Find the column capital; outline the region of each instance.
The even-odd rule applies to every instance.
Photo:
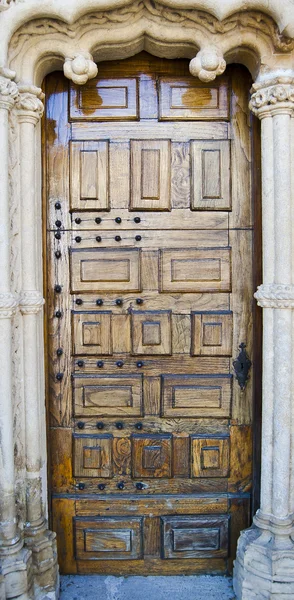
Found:
[[[16,309],[18,305],[18,296],[10,292],[0,292],[0,319],[7,319],[12,317],[15,313]]]
[[[278,77],[273,79],[253,84],[251,91],[251,99],[249,105],[252,112],[261,119],[269,116],[273,116],[276,114],[287,114],[291,115],[294,109],[294,80],[289,77]]]
[[[45,301],[42,294],[37,291],[34,290],[30,291],[25,291],[21,292],[20,296],[19,303],[20,310],[23,315],[36,314],[41,311]]]
[[[258,305],[264,308],[268,308],[285,309],[294,308],[294,285],[278,284],[271,283],[273,284],[263,284],[259,286],[254,296],[257,301]]]
[[[18,96],[19,92],[17,84],[13,80],[12,82],[12,78],[2,74],[0,69],[0,108],[4,109],[9,110],[13,107]]]
[[[43,114],[44,110],[44,105],[42,101],[45,96],[41,89],[32,85],[18,85],[19,95],[16,102],[16,107],[18,110],[18,115],[20,122],[30,122],[35,124],[39,121]]]

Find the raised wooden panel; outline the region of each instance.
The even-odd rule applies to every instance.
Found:
[[[192,312],[191,316],[192,320],[192,339],[191,354],[198,356],[231,356],[232,352],[232,338],[233,316],[232,312],[225,311],[227,312]]]
[[[78,560],[134,560],[142,557],[143,544],[142,517],[126,517],[92,517],[87,518],[77,517],[74,520],[74,524],[76,543],[76,555]]]
[[[192,210],[230,210],[231,206],[230,171],[230,141],[202,141],[193,141],[191,144],[192,168],[192,183],[191,206]]]
[[[108,195],[109,197],[108,184],[109,174],[108,141],[102,141],[76,142],[72,141],[70,144],[70,190],[71,208],[77,210],[108,210]]]
[[[163,542],[162,553],[164,559],[173,559],[211,557],[212,558],[218,556],[226,557],[228,553],[228,516],[218,516],[200,515],[196,517],[186,516],[161,517],[162,537]]]
[[[209,248],[207,249],[166,249],[161,251],[161,289],[165,292],[203,292],[230,291],[231,285],[231,268],[230,249]]]
[[[132,312],[132,354],[171,354],[171,311],[161,311],[157,312],[149,311],[139,312]]]
[[[73,120],[108,120],[112,121],[118,119],[133,120],[138,118],[137,83],[136,78],[123,78],[103,79],[99,78],[88,81],[85,85],[81,86],[71,85],[70,102],[70,118]]]
[[[106,291],[140,291],[140,249],[106,249],[94,248],[92,249],[72,249],[71,254],[71,287],[73,292],[94,291],[99,290],[99,292]]]
[[[73,434],[74,454],[74,477],[101,477],[108,478],[112,476],[112,435],[107,435]]]
[[[157,140],[135,141],[131,141],[131,204],[130,208],[133,210],[170,210],[170,143],[166,140]]]
[[[229,107],[227,86],[225,81],[220,82],[213,82],[213,84],[202,84],[193,77],[187,78],[163,78],[160,78],[160,97],[159,95],[160,117],[161,120],[226,119],[229,117]]]
[[[80,312],[72,314],[73,334],[73,354],[92,354],[99,355],[103,354],[108,355],[112,354],[112,313],[109,311],[99,311],[101,312],[90,313]]]
[[[227,477],[229,473],[229,438],[220,438],[216,436],[212,437],[196,436],[192,436],[191,442],[192,462],[191,460],[192,477]]]
[[[146,435],[141,435],[132,435],[132,473],[134,478],[171,478],[172,454],[172,437],[170,434]]]
[[[206,375],[182,375],[174,376],[162,375],[163,397],[163,403],[162,407],[163,415],[167,417],[229,417],[231,405],[231,375],[212,376]]]
[[[86,416],[140,416],[142,409],[142,375],[124,374],[122,375],[113,375],[75,376],[73,380],[74,392],[74,409],[75,415]]]

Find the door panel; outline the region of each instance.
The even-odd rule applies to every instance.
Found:
[[[253,328],[251,313],[252,283],[252,218],[250,190],[252,164],[247,98],[250,82],[246,70],[231,69],[211,84],[204,84],[189,75],[187,60],[168,61],[143,54],[124,61],[99,64],[99,77],[78,88],[56,73],[46,78],[47,107],[45,124],[47,236],[43,246],[47,256],[48,408],[52,521],[57,533],[62,572],[123,574],[225,572],[232,560],[239,530],[248,526],[252,474],[251,443],[252,378],[242,393],[233,375],[232,364],[242,341],[251,355]]]

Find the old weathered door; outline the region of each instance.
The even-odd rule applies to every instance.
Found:
[[[168,573],[225,572],[233,556],[239,531],[248,525],[252,472],[251,441],[252,375],[244,392],[233,375],[233,360],[238,356],[240,343],[245,342],[249,356],[252,349],[252,259],[251,154],[248,103],[249,78],[245,71],[234,69],[210,84],[204,84],[189,75],[187,60],[168,61],[143,54],[124,61],[99,64],[99,77],[78,88],[57,72],[46,79],[47,108],[45,126],[47,231],[46,235],[47,291],[49,463],[52,519],[58,537],[59,557],[62,573]]]

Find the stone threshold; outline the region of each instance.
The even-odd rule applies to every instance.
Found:
[[[139,576],[122,577],[90,575],[76,575],[74,576],[61,576],[61,589],[60,600],[159,600],[181,600],[233,600],[235,597],[232,586],[232,579],[228,577],[216,576],[149,576],[145,577]]]

